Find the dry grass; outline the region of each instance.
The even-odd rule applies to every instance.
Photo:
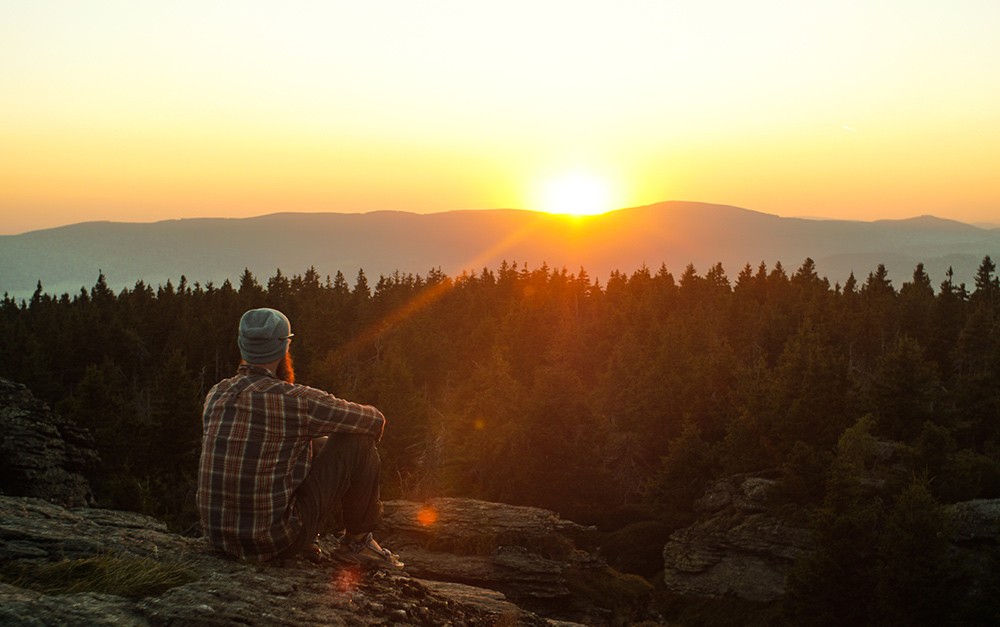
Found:
[[[173,587],[194,581],[198,578],[182,561],[161,562],[145,558],[129,556],[121,557],[107,555],[78,559],[64,560],[39,564],[20,562],[5,565],[0,574],[0,580],[9,584],[50,594],[61,594],[81,592],[96,592],[134,598],[158,595]]]

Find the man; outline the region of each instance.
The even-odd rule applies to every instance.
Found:
[[[242,559],[259,561],[303,555],[315,557],[314,543],[328,515],[342,504],[345,533],[337,556],[366,565],[400,568],[402,563],[373,539],[372,533],[380,519],[379,480],[380,461],[375,445],[382,435],[386,418],[376,408],[346,401],[312,387],[295,384],[289,348],[292,335],[288,318],[277,310],[266,308],[249,310],[240,319],[238,339],[242,360],[234,377],[219,382],[209,391],[204,406],[202,447],[197,498],[203,528],[209,541],[224,552]]]

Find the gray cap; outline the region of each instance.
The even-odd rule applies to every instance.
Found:
[[[240,319],[238,343],[242,358],[249,363],[264,364],[278,360],[284,356],[287,351],[292,335],[288,318],[282,312],[268,308],[260,308],[247,311]]]

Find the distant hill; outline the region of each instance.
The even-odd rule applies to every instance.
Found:
[[[880,263],[884,263],[896,288],[909,279],[916,264],[921,261],[937,287],[949,266],[954,268],[956,281],[970,283],[985,254],[1000,259],[1000,232],[929,216],[870,222],[785,218],[734,207],[691,202],[663,202],[581,219],[520,210],[486,210],[420,214],[387,211],[358,214],[320,213],[282,213],[243,219],[187,219],[148,223],[90,222],[0,238],[0,291],[19,299],[30,296],[39,280],[48,294],[74,293],[94,285],[101,270],[112,288],[132,287],[138,279],[154,286],[185,276],[189,283],[235,281],[247,267],[263,282],[279,268],[287,275],[300,274],[313,265],[322,276],[342,271],[351,284],[361,268],[373,284],[380,275],[395,272],[424,274],[435,267],[450,275],[496,267],[504,260],[537,268],[543,263],[577,273],[581,267],[603,283],[614,269],[630,274],[644,264],[654,271],[663,264],[677,276],[691,263],[700,274],[719,261],[733,280],[745,264],[782,263],[790,274],[811,256],[820,274],[842,284],[852,271],[860,282]]]

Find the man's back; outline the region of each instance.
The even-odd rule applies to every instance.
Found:
[[[290,385],[276,379],[255,374],[237,376],[220,382],[209,393],[205,405],[198,497],[204,528],[211,542],[229,553],[252,559],[269,559],[292,543],[299,530],[297,522],[290,514],[292,494],[304,478],[308,469],[310,438],[301,431],[302,422],[286,417],[289,406],[283,394]]]
[[[264,560],[272,558],[293,543],[301,528],[294,506],[294,493],[309,472],[311,459],[311,442],[313,438],[338,432],[380,436],[384,418],[373,408],[344,401],[317,389],[281,381],[259,366],[243,364],[235,377],[221,381],[207,395],[204,410],[202,453],[199,474],[198,502],[203,526],[211,542],[229,553],[243,558]]]

